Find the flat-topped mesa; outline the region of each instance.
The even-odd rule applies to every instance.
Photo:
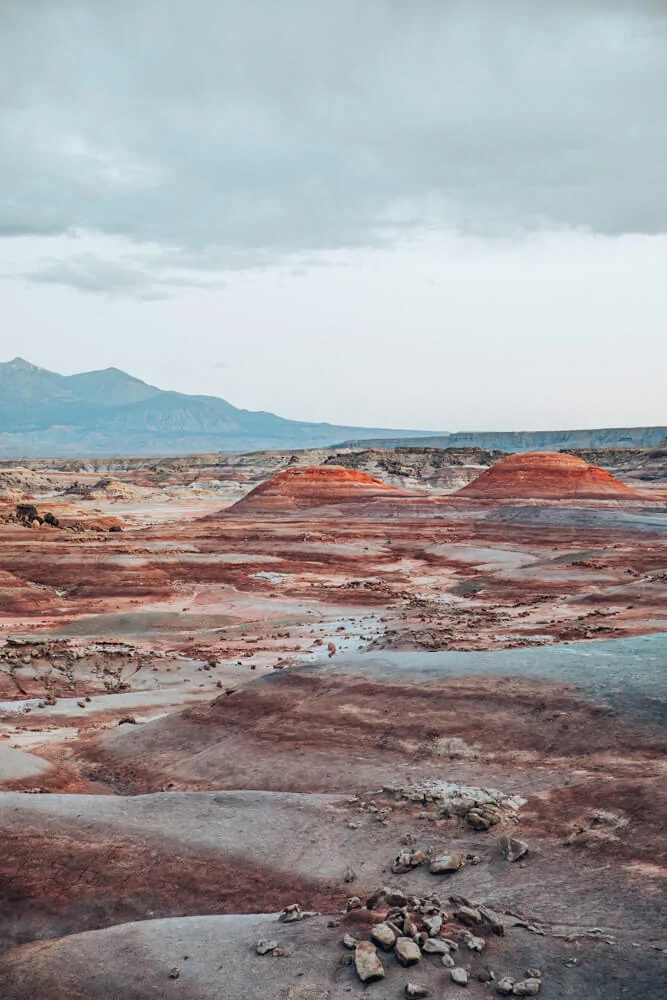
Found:
[[[605,470],[589,464],[582,459],[565,453],[533,452],[512,455],[502,460],[457,492],[456,496],[477,499],[640,499],[641,494],[617,479]]]
[[[303,508],[366,501],[378,498],[395,498],[403,495],[403,491],[373,478],[365,473],[344,467],[328,465],[312,467],[303,466],[291,467],[259,485],[233,507],[236,508]]]

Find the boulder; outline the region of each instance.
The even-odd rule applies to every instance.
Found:
[[[363,983],[369,983],[385,978],[385,970],[377,954],[377,950],[371,942],[362,941],[357,943],[355,950],[354,962],[356,971],[359,978]]]
[[[461,967],[455,967],[450,970],[451,980],[458,985],[467,986],[469,979],[468,971]]]
[[[525,841],[511,836],[503,836],[500,841],[500,848],[507,861],[512,862],[516,862],[525,856],[529,850],[528,845]]]
[[[374,926],[371,930],[371,937],[374,943],[378,945],[384,950],[390,950],[395,944],[397,939],[397,935],[392,927],[385,921]]]
[[[441,855],[432,860],[429,866],[430,873],[434,875],[443,874],[451,874],[463,868],[465,864],[465,856],[459,853]]]
[[[402,966],[409,966],[417,963],[421,958],[421,950],[415,941],[407,937],[399,937],[396,942],[395,947],[396,958]]]

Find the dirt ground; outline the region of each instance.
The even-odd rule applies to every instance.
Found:
[[[448,911],[447,930],[471,997],[493,996],[500,977],[540,970],[540,997],[658,1000],[667,974],[664,892],[667,881],[667,507],[658,478],[642,482],[643,497],[615,501],[469,500],[445,491],[446,470],[438,466],[434,484],[392,471],[387,494],[318,496],[315,505],[234,503],[289,460],[256,457],[244,465],[90,468],[13,470],[10,496],[0,500],[0,885],[0,994],[4,999],[183,997],[317,999],[353,996],[400,997],[410,981],[450,999],[463,992],[434,953],[407,969],[383,951],[384,979],[363,988],[342,942],[345,933],[367,938],[383,911],[348,908],[347,898],[391,885],[424,906],[434,892]],[[490,907],[504,921],[503,937],[484,929],[482,952],[471,951],[457,910],[462,900]],[[17,501],[56,515],[59,526],[12,521]],[[454,852],[464,860],[450,874],[430,875],[429,859]],[[282,924],[276,914],[296,902],[323,915]],[[395,858],[406,848],[425,857],[406,871],[391,870]],[[527,854],[508,861],[501,837],[525,840]],[[287,955],[256,954],[258,938],[276,939]],[[486,802],[492,822],[481,828],[473,817]],[[365,468],[378,476],[385,468],[375,454]]]

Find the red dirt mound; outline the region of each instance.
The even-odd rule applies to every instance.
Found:
[[[544,452],[514,454],[501,461],[486,471],[474,481],[457,492],[457,496],[482,499],[639,499],[641,495],[604,470],[588,464],[582,459],[568,454]]]
[[[381,497],[402,495],[402,491],[356,470],[332,465],[312,467],[295,467],[289,468],[258,486],[234,506],[238,508],[281,507],[285,506],[301,508],[353,502]]]

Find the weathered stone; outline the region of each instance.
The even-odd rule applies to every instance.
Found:
[[[366,905],[369,910],[375,910],[384,906],[391,907],[405,907],[407,904],[407,898],[401,890],[385,887],[375,891],[366,901]]]
[[[425,916],[423,919],[424,926],[428,932],[430,937],[435,937],[441,930],[443,921],[441,914],[436,914],[432,916]]]
[[[509,836],[505,836],[500,839],[500,844],[501,850],[507,861],[512,862],[518,861],[528,853],[528,845],[524,840]]]
[[[274,951],[275,948],[278,947],[278,941],[272,940],[260,939],[256,945],[256,953],[259,955],[264,955]]]
[[[482,917],[479,911],[475,908],[467,906],[460,906],[454,913],[454,917],[462,923],[468,926],[478,925],[482,923]]]
[[[346,904],[346,908],[348,912],[352,910],[362,908],[362,903],[361,899],[357,896],[353,896],[348,898]]]
[[[344,882],[350,883],[356,880],[357,876],[353,869],[348,865],[344,874]]]
[[[464,855],[456,853],[441,855],[432,860],[429,866],[430,873],[434,875],[443,874],[450,874],[460,870],[465,864],[465,859]]]
[[[483,923],[497,936],[504,936],[505,932],[505,926],[500,916],[488,908],[482,905],[476,907],[483,919]]]
[[[496,986],[496,992],[502,996],[507,996],[511,994],[514,986],[514,980],[510,977],[503,977],[498,982]]]
[[[442,965],[447,968],[454,968],[456,964],[454,960],[450,954],[443,954],[441,960]]]
[[[370,983],[384,978],[385,974],[384,968],[377,954],[377,950],[371,942],[363,941],[357,943],[354,961],[357,974],[360,980],[364,983]]]
[[[486,939],[470,934],[466,936],[466,945],[470,951],[479,952],[483,950],[486,944]]]
[[[354,949],[357,944],[357,940],[351,934],[346,934],[343,938],[342,942],[344,946],[349,949]]]
[[[424,944],[422,949],[425,953],[432,954],[437,954],[444,955],[449,953],[449,947],[447,943],[441,939],[432,938],[428,938]]]
[[[299,904],[297,903],[286,906],[278,917],[279,921],[287,923],[297,921],[303,919],[303,912]]]
[[[395,949],[396,957],[400,964],[407,966],[415,964],[421,959],[421,952],[419,946],[411,938],[405,937],[401,937],[396,940]]]
[[[482,831],[487,830],[492,826],[498,824],[504,816],[498,807],[489,804],[475,807],[469,810],[466,816],[466,821],[473,829]]]
[[[312,984],[303,983],[289,987],[286,994],[285,1000],[330,1000],[331,996],[331,992],[325,987]]]
[[[532,978],[514,983],[513,990],[513,995],[518,996],[536,996],[540,992],[541,984],[541,980],[536,978]]]
[[[390,950],[396,942],[397,936],[393,928],[385,922],[375,925],[371,930],[371,939],[384,950]]]
[[[450,976],[453,982],[462,986],[467,986],[469,980],[469,976],[466,970],[461,967],[455,967],[450,970]]]
[[[421,865],[425,862],[426,858],[425,853],[419,850],[411,852],[407,850],[402,850],[395,859],[392,865],[392,873],[399,874],[405,873]]]
[[[428,997],[430,993],[427,987],[418,984],[408,983],[405,988],[406,996],[410,998],[423,998]]]

